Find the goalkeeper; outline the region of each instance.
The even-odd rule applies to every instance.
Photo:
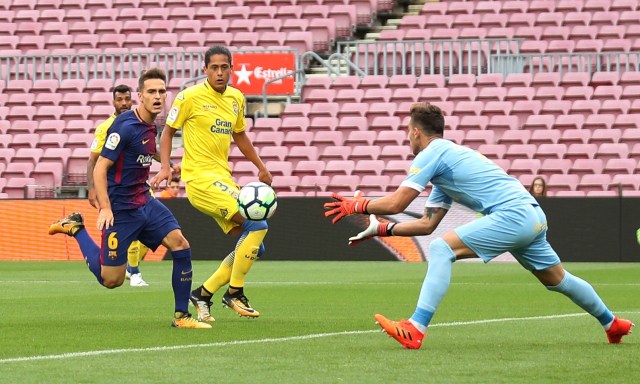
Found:
[[[369,228],[348,240],[352,245],[375,236],[414,236],[431,234],[445,216],[453,200],[485,215],[478,219],[463,225],[431,242],[429,249],[429,264],[414,313],[407,321],[392,321],[379,314],[375,315],[378,324],[404,347],[412,349],[420,348],[433,315],[449,287],[453,263],[459,259],[479,257],[486,263],[504,252],[509,252],[549,290],[561,293],[595,318],[603,326],[609,343],[620,343],[623,336],[630,333],[633,323],[613,315],[590,284],[565,270],[558,256],[546,239],[547,227],[546,216],[536,201],[518,180],[506,174],[500,167],[477,152],[443,139],[444,117],[439,107],[420,102],[411,107],[408,132],[411,149],[416,156],[406,178],[394,193],[372,201],[361,198],[349,199],[337,194],[332,195],[338,202],[325,203],[325,216],[332,217],[334,224],[345,216],[353,214],[371,214]],[[374,214],[399,214],[423,191],[430,181],[434,186],[426,204],[424,216],[420,219],[402,223],[378,223]]]

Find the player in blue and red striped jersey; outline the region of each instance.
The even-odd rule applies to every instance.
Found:
[[[109,129],[105,143],[94,169],[94,182],[98,204],[100,208],[97,223],[98,229],[102,230],[102,247],[98,248],[85,229],[81,215],[74,214],[52,225],[50,232],[68,234],[75,237],[83,250],[94,248],[94,252],[83,253],[90,270],[105,288],[115,288],[123,284],[126,270],[128,249],[132,242],[137,239],[154,251],[161,243],[172,251],[173,261],[172,283],[175,302],[175,312],[172,326],[182,328],[212,328],[209,324],[201,322],[192,317],[188,311],[188,305],[192,280],[191,249],[174,216],[166,207],[151,196],[148,182],[150,166],[156,150],[156,129],[154,122],[157,115],[163,111],[166,98],[166,76],[163,71],[154,68],[142,73],[138,82],[140,105],[134,110],[120,114]]]

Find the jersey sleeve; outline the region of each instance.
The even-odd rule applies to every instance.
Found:
[[[191,114],[191,107],[192,103],[190,99],[186,97],[185,91],[181,91],[176,97],[169,112],[166,120],[166,124],[175,129],[182,129],[186,120]]]
[[[438,163],[437,159],[434,159],[425,154],[428,150],[427,150],[420,153],[414,160],[411,166],[408,174],[404,181],[401,184],[401,186],[408,187],[416,190],[419,192],[423,192],[436,171]]]
[[[437,207],[449,210],[451,207],[452,202],[452,198],[447,195],[437,186],[433,186],[432,190],[425,204],[425,207],[429,207],[433,208]]]
[[[94,133],[94,138],[91,145],[90,150],[93,153],[100,154],[105,142],[106,138],[107,132],[109,128],[113,122],[113,117],[111,117],[100,124],[99,124]]]
[[[242,96],[238,98],[238,100],[237,119],[233,129],[234,133],[238,133],[242,132],[246,130],[246,121],[244,113],[245,107],[245,100]]]
[[[129,138],[127,137],[126,130],[122,130],[123,126],[122,122],[127,120],[125,119],[116,119],[109,129],[106,133],[106,137],[104,145],[100,153],[100,155],[116,163],[116,161],[122,152]]]

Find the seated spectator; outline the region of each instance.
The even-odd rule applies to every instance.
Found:
[[[529,189],[529,192],[535,197],[546,197],[547,195],[547,188],[545,180],[541,177],[539,176],[534,178],[531,185]]]
[[[180,177],[176,176],[174,176],[169,184],[164,190],[159,193],[157,197],[162,199],[167,198],[174,198],[178,196],[180,189]]]

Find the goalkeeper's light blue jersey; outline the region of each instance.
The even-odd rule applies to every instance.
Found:
[[[449,209],[453,200],[477,212],[487,214],[500,209],[516,205],[527,204],[538,205],[538,203],[517,179],[509,175],[495,163],[476,151],[444,139],[435,139],[415,157],[408,175],[401,185],[422,192],[430,181],[434,185],[425,206]]]

